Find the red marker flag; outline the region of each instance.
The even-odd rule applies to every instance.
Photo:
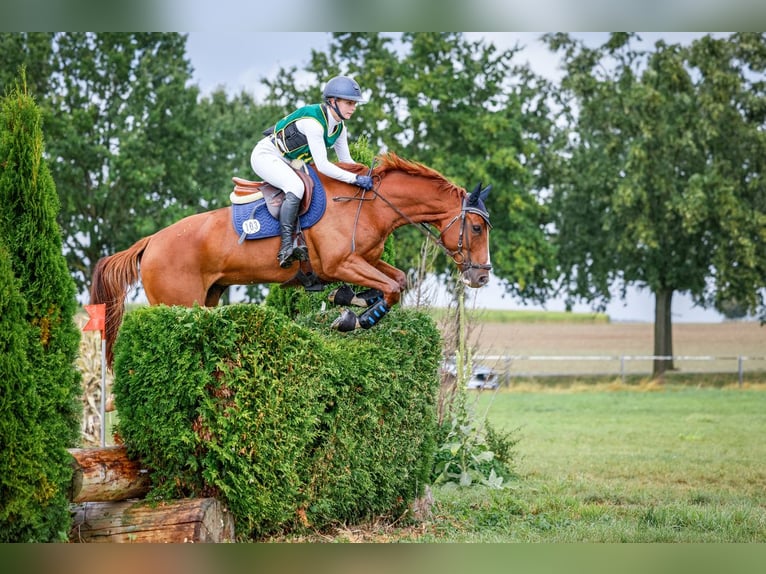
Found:
[[[89,316],[89,320],[82,329],[83,331],[96,330],[100,331],[102,340],[105,336],[105,304],[97,304],[93,305],[85,305],[84,307]]]

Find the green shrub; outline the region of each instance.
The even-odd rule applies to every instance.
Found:
[[[372,330],[343,334],[330,330],[328,313],[302,314],[300,324],[263,305],[233,305],[214,308],[148,307],[127,313],[115,347],[115,403],[120,416],[118,430],[132,456],[139,457],[152,471],[152,499],[210,495],[221,498],[234,514],[239,537],[250,537],[286,529],[319,528],[331,523],[352,521],[403,510],[427,485],[435,448],[437,376],[441,338],[432,320],[422,313],[396,308]]]
[[[29,335],[24,341],[27,365],[4,382],[10,387],[23,386],[22,393],[2,390],[3,411],[17,417],[18,430],[26,434],[21,443],[11,443],[12,438],[4,436],[3,454],[11,464],[12,474],[4,477],[4,482],[19,498],[7,499],[3,492],[0,525],[0,540],[16,542],[47,542],[65,540],[71,523],[68,493],[72,476],[71,457],[66,449],[77,445],[79,439],[81,378],[75,366],[81,334],[74,321],[77,306],[74,283],[62,252],[62,242],[56,218],[59,208],[59,200],[53,180],[44,157],[41,112],[26,89],[23,72],[22,79],[0,102],[0,233],[7,251],[11,272],[25,301],[23,320],[27,325]]]
[[[26,353],[31,335],[29,325],[25,321],[25,303],[11,270],[8,252],[0,238],[0,501],[0,542],[36,541],[47,538],[45,525],[39,509],[42,484],[45,480],[42,432],[37,419],[40,403],[35,386],[28,380],[29,366]]]

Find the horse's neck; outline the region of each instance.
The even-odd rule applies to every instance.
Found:
[[[449,218],[454,210],[454,198],[451,202],[449,192],[437,189],[432,185],[423,185],[409,186],[405,184],[381,186],[380,195],[398,214],[395,223],[395,228],[411,223],[435,223]]]

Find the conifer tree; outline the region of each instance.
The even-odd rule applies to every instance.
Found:
[[[30,464],[38,469],[35,477],[14,474],[3,479],[13,483],[13,489],[25,494],[13,516],[1,516],[13,524],[0,525],[0,532],[6,532],[10,542],[65,540],[70,523],[68,492],[72,474],[71,458],[65,449],[75,446],[79,435],[81,377],[75,366],[81,334],[74,321],[76,309],[75,286],[64,259],[60,231],[56,221],[59,205],[55,185],[43,156],[43,135],[40,109],[28,93],[23,69],[20,80],[0,101],[0,237],[4,238],[11,272],[25,301],[22,321],[31,332],[26,341],[26,363],[18,381],[12,379],[5,384],[19,384],[22,388],[3,391],[4,408],[21,416],[29,440],[35,442],[18,455],[14,468]],[[12,305],[4,296],[2,305]],[[14,314],[19,314],[20,308],[16,302]]]
[[[40,481],[44,479],[41,432],[37,419],[39,404],[35,386],[29,376],[29,366],[26,353],[31,330],[25,320],[25,303],[11,269],[10,256],[4,244],[0,241],[0,501],[0,542],[34,539],[35,533],[42,525],[33,523],[42,518],[34,512],[37,494],[41,487]]]

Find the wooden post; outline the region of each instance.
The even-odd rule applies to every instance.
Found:
[[[128,459],[125,447],[120,445],[111,447],[80,449],[70,449],[69,451],[73,458],[74,473],[70,491],[70,501],[77,503],[86,501],[91,502],[117,501],[144,497],[150,488],[149,475],[139,462]]]
[[[72,506],[73,525],[70,535],[70,542],[149,543],[208,543],[234,542],[234,519],[224,506],[214,498],[196,498],[175,500],[155,504],[145,501],[99,502],[88,502]]]

